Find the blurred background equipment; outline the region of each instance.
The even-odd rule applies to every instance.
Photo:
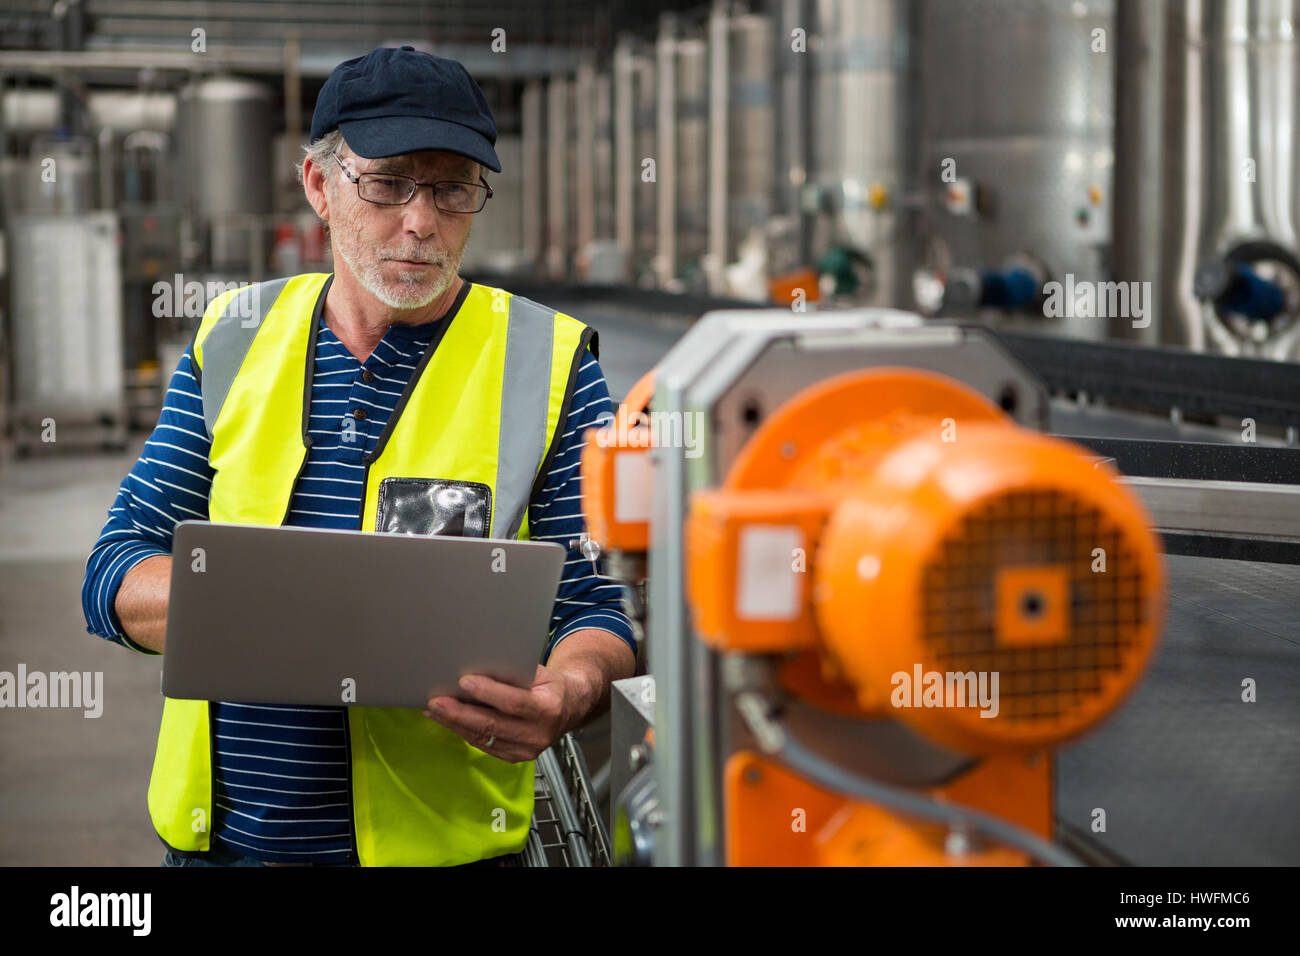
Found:
[[[59,213],[18,213],[9,217],[13,274],[11,297],[13,314],[33,320],[17,323],[13,337],[14,379],[13,424],[16,450],[22,453],[45,442],[60,441],[70,446],[87,440],[120,449],[125,446],[126,418],[124,405],[120,292],[121,284],[117,244],[117,218],[110,212],[66,209]]]
[[[1286,361],[1300,359],[1300,253],[1297,249],[1297,58],[1293,0],[749,0],[617,2],[594,11],[568,0],[478,10],[460,3],[394,3],[374,22],[332,5],[242,3],[209,11],[199,37],[185,10],[148,0],[111,15],[93,3],[44,4],[27,0],[0,20],[0,173],[5,214],[113,212],[119,232],[122,390],[129,423],[143,427],[206,299],[230,284],[330,265],[328,245],[293,175],[318,88],[337,61],[398,39],[462,59],[478,79],[498,117],[503,167],[492,204],[479,216],[463,267],[488,280],[525,277],[813,307],[889,306],[1081,341],[1123,340]],[[34,319],[9,294],[6,342]]]

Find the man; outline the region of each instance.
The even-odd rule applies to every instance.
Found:
[[[149,793],[150,813],[171,865],[234,864],[450,865],[507,860],[523,846],[532,811],[532,758],[607,707],[610,682],[635,672],[635,644],[615,586],[573,547],[583,530],[579,462],[584,430],[611,413],[593,329],[501,290],[471,284],[457,274],[473,217],[492,195],[482,171],[498,171],[495,123],[482,93],[461,64],[405,48],[382,48],[336,67],[321,91],[301,172],[307,199],[326,225],[336,258],[336,274],[294,276],[220,296],[212,303],[172,379],[157,427],[121,489],[88,562],[82,597],[89,630],[147,654],[164,652],[172,526],[180,519],[551,540],[570,547],[543,663],[528,691],[474,675],[461,683],[471,702],[436,697],[425,710],[261,706],[166,699]]]

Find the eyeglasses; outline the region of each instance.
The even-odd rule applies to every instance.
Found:
[[[479,184],[457,181],[443,180],[431,183],[423,183],[409,177],[394,174],[369,172],[357,174],[349,170],[335,152],[335,158],[347,179],[356,185],[360,199],[380,205],[401,205],[410,201],[420,186],[432,186],[435,206],[442,212],[456,214],[473,214],[481,211],[494,192],[481,176]]]

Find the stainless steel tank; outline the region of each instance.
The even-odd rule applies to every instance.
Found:
[[[576,241],[579,273],[584,269],[583,258],[595,237],[595,175],[594,164],[595,142],[595,70],[590,58],[584,58],[577,68],[574,81],[574,115],[576,134],[573,175],[574,180],[576,215]]]
[[[547,275],[556,278],[566,277],[572,268],[575,248],[574,229],[576,221],[574,177],[575,135],[573,80],[563,76],[549,79],[546,86],[545,159],[547,200],[544,218],[546,239],[545,266]]]
[[[260,230],[257,221],[272,212],[271,133],[272,97],[268,86],[240,78],[217,76],[191,83],[181,91],[177,120],[179,151],[178,181],[185,211],[192,217],[200,234],[209,236],[209,263],[217,268],[260,267],[264,264],[250,262],[251,249],[262,243],[249,241]]]
[[[616,241],[615,141],[618,134],[614,120],[614,85],[611,70],[598,68],[595,57],[588,57],[578,66],[575,88],[577,132],[576,178],[578,226],[577,231],[577,277],[583,281],[594,283],[627,282],[628,255],[625,248]]]
[[[708,223],[708,47],[702,37],[684,37],[676,40],[674,52],[675,96],[674,102],[675,152],[674,172],[676,187],[675,210],[676,260],[673,277],[697,285],[702,279],[702,258],[706,252]]]
[[[727,158],[727,242],[725,262],[734,261],[740,244],[751,230],[766,223],[772,214],[776,171],[774,101],[773,35],[771,19],[762,16],[742,15],[729,20]]]
[[[14,153],[30,152],[34,161],[9,157],[3,160],[6,204],[12,209],[36,212],[80,211],[96,205],[107,209],[122,201],[143,201],[142,197],[170,198],[166,193],[172,161],[169,151],[176,110],[176,94],[164,91],[93,90],[85,95],[85,117],[94,146],[89,141],[72,144],[54,133],[60,124],[61,106],[59,91],[52,89],[5,90],[0,96],[4,132]],[[55,158],[57,179],[52,181],[42,175],[45,158]],[[143,142],[151,143],[147,157],[138,148]],[[28,190],[25,186],[34,182],[42,184],[38,190]],[[31,145],[15,148],[15,142]]]
[[[655,160],[658,147],[657,124],[657,67],[653,56],[638,53],[631,57],[629,65],[631,96],[632,151],[630,164],[619,166],[619,175],[627,175],[632,196],[632,276],[641,285],[652,281],[654,260],[657,253],[657,237],[659,222],[657,198],[658,188],[656,181],[646,181],[647,160]]]
[[[1300,62],[1296,41],[1297,4],[1291,0],[1188,0],[1169,9],[1167,42],[1171,67],[1165,101],[1171,135],[1165,141],[1161,260],[1167,339],[1200,349],[1289,360],[1300,359],[1300,263],[1297,232],[1300,198],[1300,119],[1296,85]],[[1226,278],[1271,291],[1275,305],[1261,309],[1221,293]]]
[[[34,132],[51,131],[60,123],[61,107],[59,91],[52,89],[9,89],[0,94],[0,107],[3,111],[3,119],[6,136]]]
[[[903,0],[819,0],[813,5],[814,23],[809,35],[813,137],[810,145],[812,193],[823,215],[813,228],[813,249],[818,252],[833,244],[848,244],[869,255],[875,266],[875,286],[868,299],[873,304],[898,305],[903,284],[898,274],[897,224],[908,154],[907,118],[916,105],[908,102],[909,4]]]
[[[97,164],[94,144],[83,136],[34,136],[28,158],[7,157],[0,161],[0,178],[3,182],[4,214],[11,215],[23,213],[40,214],[70,214],[86,212],[97,206]]]
[[[926,240],[923,264],[940,271],[1027,268],[1041,280],[1077,287],[1107,280],[1113,164],[1112,135],[1115,108],[1114,3],[1110,0],[921,0],[917,7],[916,38],[921,186],[925,201],[921,233]],[[1083,338],[1105,338],[1109,321],[1102,308],[1083,316],[1071,306],[1060,317],[1045,318],[1041,303],[1032,303],[1023,313],[1054,333]]]
[[[85,211],[71,215],[27,212],[7,217],[12,270],[9,305],[12,310],[14,395],[12,421],[16,448],[40,447],[37,436],[51,419],[58,423],[57,446],[68,448],[80,444],[76,436],[99,442],[120,442],[125,436],[121,278],[118,217],[110,211]]]
[[[542,265],[542,252],[545,246],[545,167],[544,158],[546,137],[545,118],[545,91],[542,81],[533,79],[526,82],[522,91],[520,111],[521,123],[522,182],[521,211],[523,260],[528,266],[537,267]]]
[[[593,154],[594,238],[601,240],[611,240],[615,238],[615,205],[614,162],[615,134],[612,75],[607,69],[595,72],[592,88]]]
[[[177,100],[175,93],[167,91],[129,91],[106,90],[93,92],[86,97],[92,123],[101,128],[107,128],[119,135],[127,135],[134,132],[145,130],[168,133],[172,131],[176,120]]]

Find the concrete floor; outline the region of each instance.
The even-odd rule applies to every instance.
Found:
[[[162,707],[159,691],[160,662],[88,634],[81,611],[80,591],[85,562],[121,480],[145,442],[142,434],[134,439],[127,455],[71,455],[0,463],[0,669],[14,674],[20,662],[31,672],[76,671],[103,672],[103,712],[99,718],[88,718],[76,709],[6,709],[0,712],[0,865],[157,865],[163,851],[148,818],[145,797]]]

